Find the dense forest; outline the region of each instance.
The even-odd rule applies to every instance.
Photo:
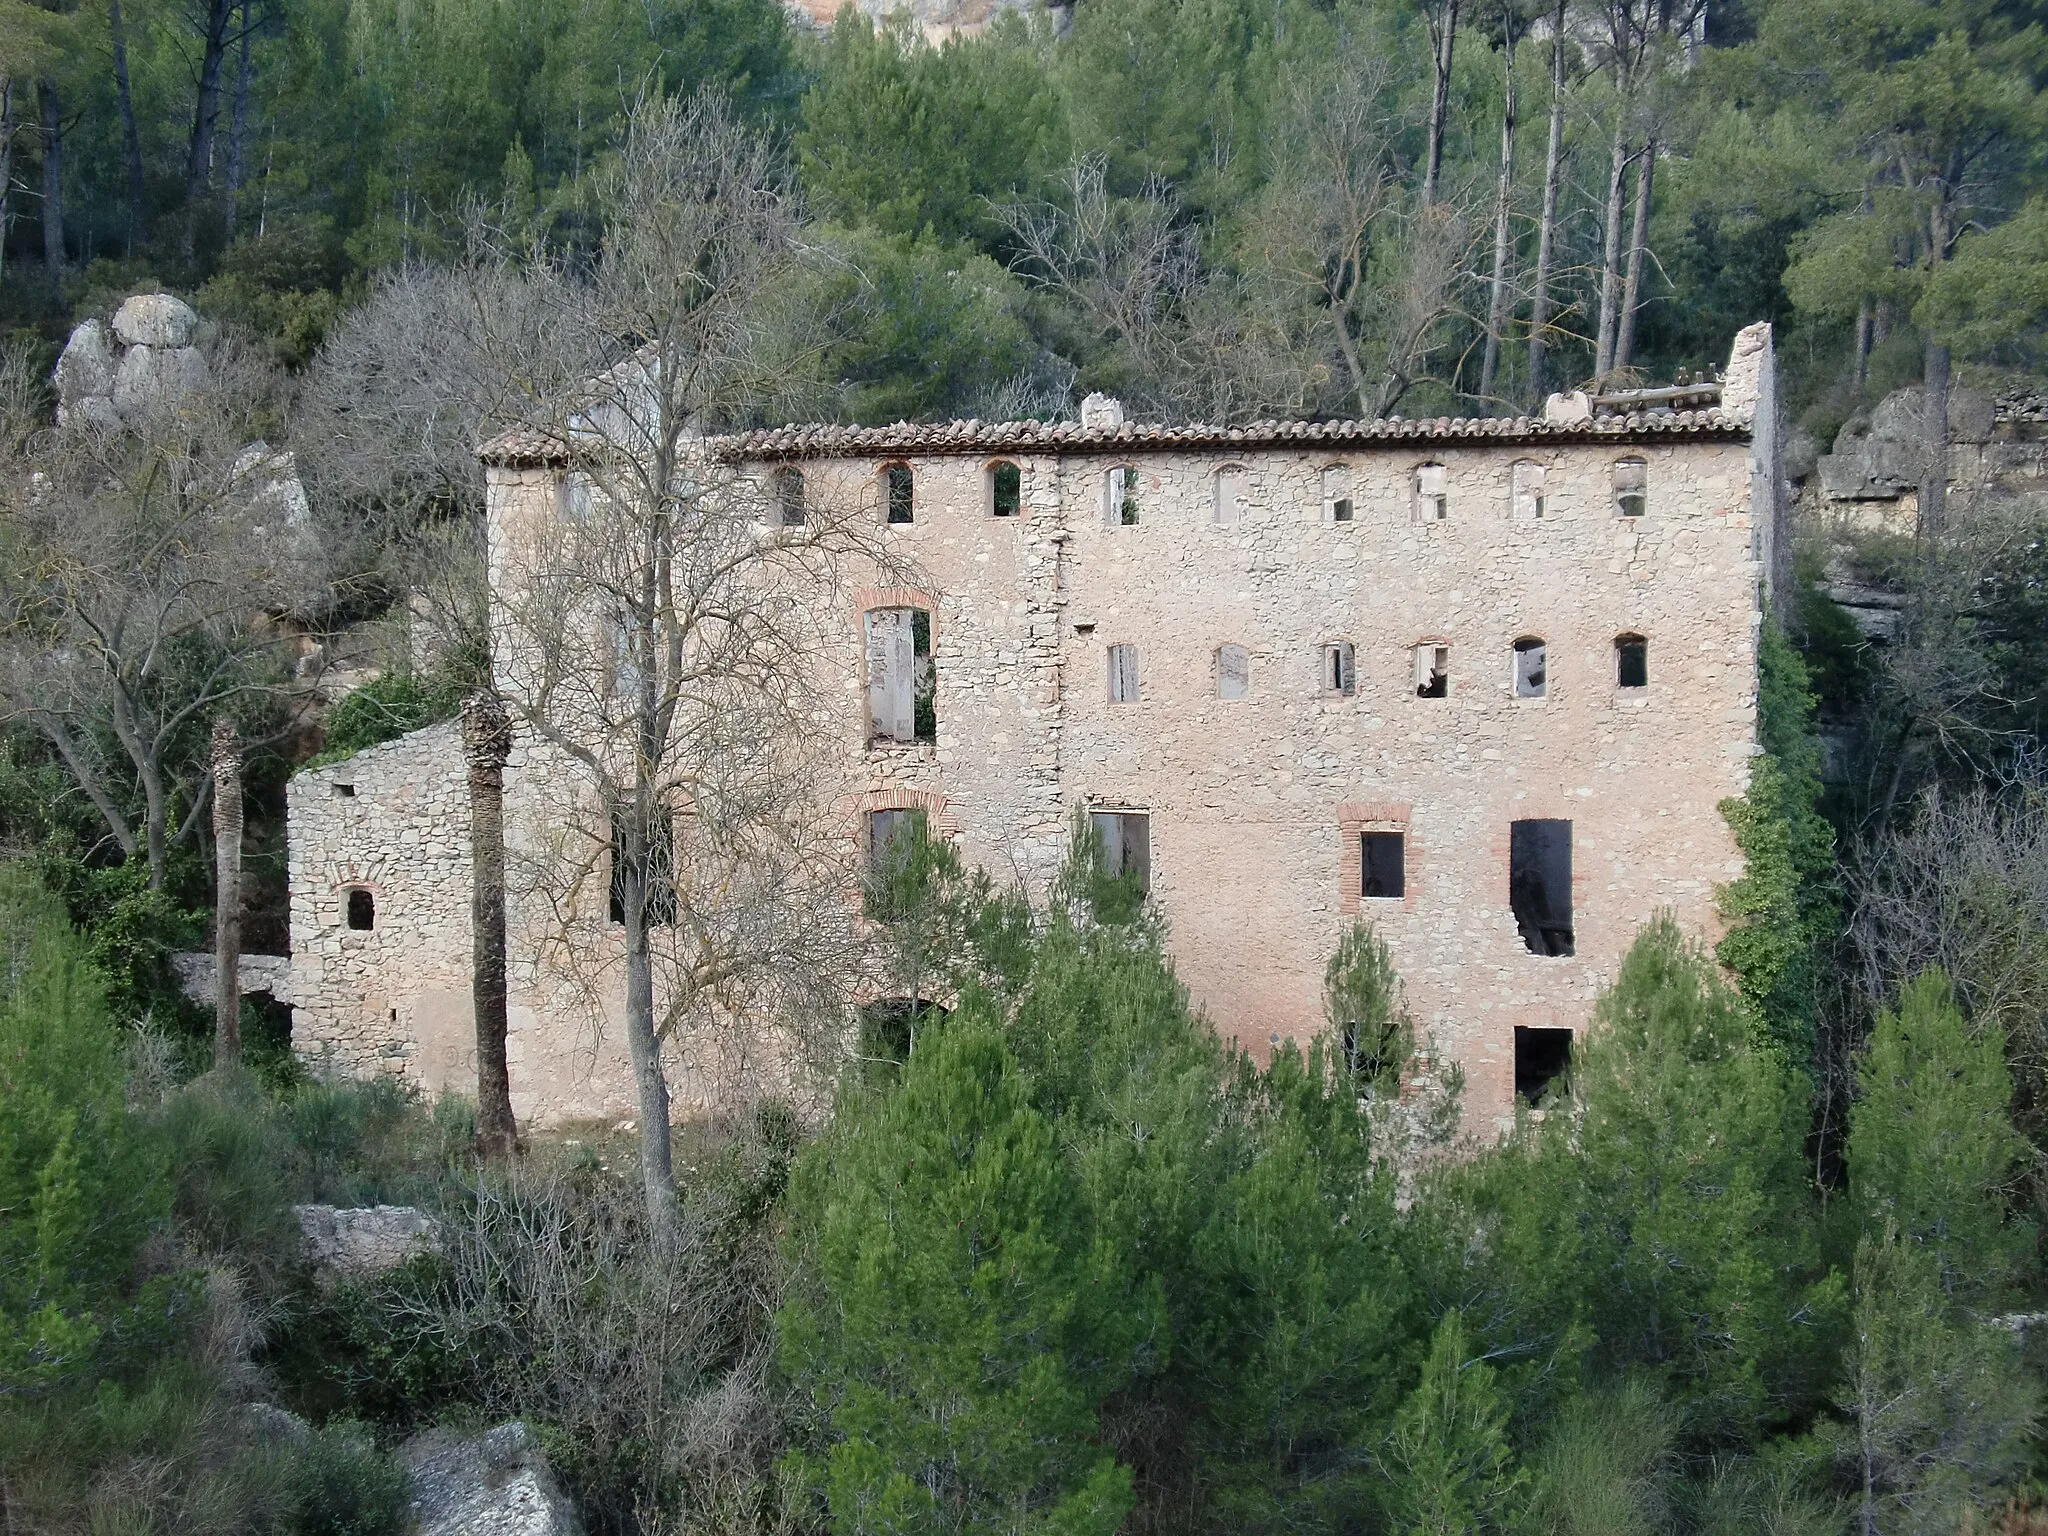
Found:
[[[2048,10],[2028,0],[1080,0],[933,44],[913,17],[805,31],[770,0],[122,0],[0,5],[0,1529],[391,1534],[405,1529],[408,1437],[523,1418],[592,1532],[1387,1533],[1391,1536],[1954,1536],[2048,1530],[2048,1284],[2040,1242],[2048,1196],[2048,516],[2039,451],[2048,325]],[[170,963],[231,926],[251,952],[284,949],[282,789],[291,773],[488,703],[474,445],[646,347],[694,362],[666,421],[1068,417],[1097,388],[1152,419],[1520,413],[1554,390],[1697,379],[1753,319],[1774,321],[1791,440],[1793,565],[1763,624],[1750,787],[1720,807],[1746,859],[1713,948],[1652,917],[1608,986],[1566,1076],[1502,1138],[1477,1135],[1370,926],[1333,936],[1323,1038],[1256,1063],[1217,1039],[1175,976],[1163,924],[1078,818],[1065,870],[1035,902],[919,830],[871,867],[843,955],[939,1007],[856,1012],[827,966],[800,979],[820,1047],[811,1095],[653,1133],[597,1124],[527,1138],[470,1099],[332,1079],[291,1052],[286,1012],[193,1004]],[[441,1235],[404,1264],[340,1278],[310,1262],[295,1204],[418,1206]],[[59,350],[140,293],[137,326],[158,394],[57,413]],[[1878,514],[1822,496],[1815,456],[1882,438],[1894,486]],[[678,493],[666,432],[628,520]]]

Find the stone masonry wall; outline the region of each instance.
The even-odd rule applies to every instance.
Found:
[[[1114,443],[1012,457],[1022,470],[1022,516],[991,516],[989,458],[959,452],[912,455],[916,521],[882,532],[899,570],[832,599],[839,642],[820,667],[852,783],[840,806],[851,853],[868,810],[919,805],[974,863],[1042,895],[1077,805],[1137,809],[1150,815],[1152,888],[1179,972],[1216,1027],[1259,1054],[1321,1029],[1321,973],[1344,925],[1364,915],[1388,938],[1423,1035],[1466,1071],[1466,1106],[1482,1121],[1512,1113],[1514,1026],[1580,1027],[1640,924],[1664,907],[1702,936],[1718,931],[1713,888],[1741,868],[1717,803],[1745,790],[1753,748],[1762,528],[1752,525],[1751,446],[1735,437],[1613,434],[1593,441],[1358,443],[1335,449],[1121,451]],[[311,1048],[436,1087],[456,1014],[467,1029],[467,857],[459,744],[447,726],[293,783],[294,985]],[[569,927],[515,896],[511,1013],[514,1105],[529,1120],[634,1113],[612,989],[572,981],[558,945],[603,949],[617,937],[587,914]],[[861,611],[882,605],[930,609],[937,677],[936,744],[867,744]],[[1572,822],[1574,956],[1529,954],[1508,905],[1509,827],[1526,816]],[[545,857],[576,796],[562,764],[527,743],[507,770],[508,838],[515,860]],[[880,511],[878,458],[801,460],[811,502]],[[492,529],[556,514],[556,470],[492,468]],[[1406,832],[1406,895],[1393,901],[1359,896],[1357,834],[1372,827]],[[342,932],[338,891],[351,880],[384,882],[394,921],[371,936]],[[1514,697],[1511,646],[1522,635],[1547,642],[1550,684],[1545,698]],[[1624,453],[1648,460],[1648,515],[1614,515],[1611,466]],[[1411,652],[1420,643],[1450,647],[1449,697],[1416,698]],[[1418,521],[1411,481],[1423,460],[1447,467],[1448,518]],[[1118,464],[1136,476],[1138,525],[1107,524],[1102,476]],[[1356,695],[1337,698],[1322,684],[1321,647],[1341,639],[1356,647]],[[1109,702],[1107,646],[1139,648],[1140,699]],[[1626,632],[1648,640],[1649,686],[1616,686],[1614,640]],[[1517,517],[1509,489],[1516,460],[1545,467],[1543,516]],[[1219,698],[1214,657],[1226,642],[1251,653],[1248,696]],[[1333,463],[1349,467],[1353,520],[1326,521],[1321,475]],[[1243,467],[1243,518],[1216,524],[1215,471]],[[691,1066],[678,1075],[678,1112],[711,1101]],[[390,849],[373,865],[350,865],[349,847]],[[354,774],[356,802],[332,798],[342,772]]]

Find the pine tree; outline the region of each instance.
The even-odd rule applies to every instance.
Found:
[[[1494,1372],[1483,1360],[1470,1358],[1461,1314],[1451,1310],[1435,1329],[1419,1382],[1397,1414],[1385,1456],[1394,1481],[1389,1497],[1393,1528],[1403,1536],[1475,1536],[1484,1532],[1515,1530],[1524,1499],[1526,1474],[1516,1466],[1506,1435],[1507,1406],[1495,1386]]]

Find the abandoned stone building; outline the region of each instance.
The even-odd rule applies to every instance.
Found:
[[[1139,425],[1096,396],[1076,423],[792,427],[717,439],[707,449],[772,486],[776,518],[859,489],[915,580],[863,590],[829,617],[851,679],[837,720],[853,791],[843,813],[848,847],[871,845],[917,814],[976,864],[1042,893],[1081,807],[1166,920],[1177,971],[1214,1026],[1259,1053],[1323,1029],[1323,969],[1345,925],[1368,918],[1390,944],[1421,1037],[1464,1071],[1467,1117],[1501,1120],[1557,1070],[1640,924],[1662,908],[1703,936],[1717,932],[1716,890],[1741,864],[1718,803],[1745,790],[1755,743],[1756,649],[1782,518],[1769,329],[1742,332],[1723,383],[1604,399],[1553,396],[1542,418],[1267,423],[1230,429]],[[467,810],[458,727],[449,723],[297,776],[290,789],[294,1041],[302,1055],[435,1088],[473,1083]],[[609,1020],[564,1007],[531,932],[514,914],[509,1049],[516,1112],[540,1122],[635,1113],[624,1044]],[[492,540],[518,519],[558,516],[569,465],[516,432],[485,448]],[[555,786],[517,749],[506,776],[507,815],[545,816]]]

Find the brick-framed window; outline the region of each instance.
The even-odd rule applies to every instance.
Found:
[[[1396,904],[1405,909],[1414,907],[1419,866],[1417,845],[1411,824],[1411,808],[1406,802],[1344,802],[1336,808],[1341,850],[1339,862],[1339,910],[1344,916],[1387,909]]]

